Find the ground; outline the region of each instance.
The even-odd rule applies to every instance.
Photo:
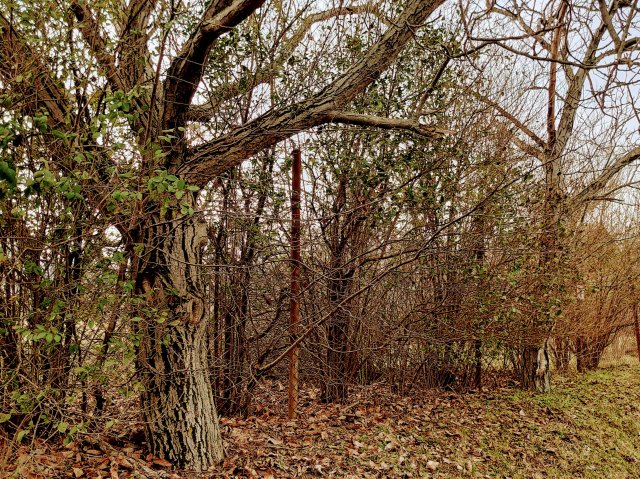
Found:
[[[450,393],[415,393],[409,397],[395,396],[379,386],[366,388],[354,395],[352,404],[342,406],[318,404],[314,389],[304,390],[300,419],[291,422],[284,417],[285,393],[272,383],[269,394],[263,386],[253,415],[245,420],[233,418],[222,419],[228,457],[218,471],[205,476],[213,478],[247,477],[266,478],[310,477],[373,478],[640,478],[640,366],[636,363],[558,379],[552,393],[531,395],[510,387],[461,395]],[[177,478],[191,479],[196,475],[171,470],[170,465],[145,453],[141,446],[127,443],[126,437],[114,437],[115,426],[110,434],[79,435],[65,447],[61,438],[29,442],[13,452],[1,465],[7,477],[44,478]]]

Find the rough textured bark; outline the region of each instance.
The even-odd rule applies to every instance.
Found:
[[[160,158],[142,153],[140,179],[156,169],[166,170],[192,184],[202,186],[266,148],[308,128],[332,121],[331,113],[347,105],[387,69],[414,35],[416,30],[445,0],[411,0],[377,42],[335,81],[298,103],[270,111],[225,134],[190,149],[185,134],[192,101],[208,64],[208,55],[217,40],[245,20],[263,4],[263,0],[215,0],[210,2],[187,39],[175,53],[165,74],[161,72],[159,60],[154,74],[149,47],[151,24],[158,2],[154,0],[133,0],[122,6],[123,16],[114,23],[121,36],[116,49],[103,35],[113,27],[100,15],[95,15],[85,2],[71,2],[72,9],[87,50],[97,63],[99,73],[110,85],[112,91],[122,90],[129,95],[137,85],[154,83],[150,94],[147,88],[132,102],[133,120],[129,120],[131,134],[141,151],[147,151],[150,145],[160,145],[164,155]],[[222,459],[222,446],[208,369],[205,336],[206,311],[199,269],[204,229],[195,218],[177,215],[162,218],[160,205],[142,187],[138,191],[143,197],[128,218],[105,209],[107,202],[101,192],[112,192],[121,179],[110,172],[109,145],[97,146],[91,140],[81,147],[96,157],[96,192],[87,192],[86,198],[92,208],[102,211],[118,229],[135,259],[132,269],[138,293],[147,297],[138,315],[145,318],[137,325],[140,338],[138,364],[145,391],[141,397],[151,452],[183,467],[204,471]],[[90,112],[88,108],[76,105],[74,94],[43,59],[51,52],[39,51],[39,42],[26,42],[12,23],[0,16],[0,77],[5,88],[15,88],[24,101],[21,107],[27,115],[41,108],[48,110],[48,126],[81,138],[92,138],[91,132],[77,116],[76,111]],[[348,121],[389,127],[389,121],[347,116]],[[15,80],[22,67],[34,74],[31,83]],[[393,126],[416,128],[414,124],[393,122]],[[157,138],[170,130],[171,142]],[[176,12],[167,11],[170,18]],[[165,53],[161,45],[160,58]]]
[[[206,226],[195,217],[178,216],[174,218],[156,218],[146,230],[145,242],[148,246],[141,257],[136,283],[139,292],[147,297],[147,313],[140,325],[140,344],[138,356],[138,365],[145,387],[141,398],[148,442],[153,454],[165,458],[177,466],[204,472],[222,460],[223,453],[221,436],[208,368],[204,292],[198,269],[201,262],[202,248],[206,242]]]
[[[534,345],[524,347],[522,355],[522,375],[521,380],[523,388],[529,390],[536,390],[540,392],[548,392],[550,389],[549,358],[546,346],[541,347]]]
[[[255,154],[290,137],[298,132],[332,121],[332,114],[349,103],[379,77],[393,62],[409,41],[413,38],[415,29],[424,23],[437,8],[444,3],[444,0],[435,0],[419,1],[415,0],[408,3],[404,11],[377,43],[358,61],[334,82],[306,100],[271,111],[224,135],[189,150],[185,159],[176,166],[176,171],[189,180],[203,182],[214,178],[221,173],[230,169]]]
[[[142,395],[142,405],[149,445],[154,454],[168,460],[178,467],[205,471],[222,460],[223,454],[221,435],[206,362],[206,340],[204,324],[186,324],[168,328],[156,327],[147,329],[141,348],[144,355],[140,360],[146,388]]]

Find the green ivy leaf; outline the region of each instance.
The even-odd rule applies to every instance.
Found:
[[[59,130],[55,130],[55,129],[51,131],[52,136],[53,136],[58,139],[63,139],[63,140],[67,138],[67,135],[63,132]]]
[[[0,180],[5,180],[9,185],[11,189],[15,189],[17,185],[17,181],[16,170],[9,165],[7,161],[0,161]]]

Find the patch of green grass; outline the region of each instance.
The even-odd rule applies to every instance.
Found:
[[[449,459],[460,464],[473,460],[473,473],[459,471],[448,468],[435,476],[445,478],[469,477],[554,478],[602,478],[613,479],[640,478],[640,366],[634,365],[596,371],[559,381],[559,385],[548,394],[532,394],[521,391],[510,391],[497,395],[493,399],[473,398],[456,415],[476,416],[475,428],[459,427],[449,411],[432,430],[433,434],[423,444],[433,449],[446,445],[449,438],[441,432],[455,433],[455,446]]]
[[[543,407],[548,407],[552,409],[563,410],[568,410],[576,408],[577,398],[565,391],[559,392],[552,392],[535,396],[533,398],[537,405]]]

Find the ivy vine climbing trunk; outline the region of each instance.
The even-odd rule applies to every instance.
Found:
[[[568,121],[563,119],[559,130],[556,125],[556,105],[557,63],[553,60],[549,66],[549,80],[546,122],[547,130],[547,138],[542,154],[546,189],[542,213],[542,230],[539,243],[539,289],[542,300],[538,312],[534,315],[532,333],[531,337],[527,338],[522,354],[522,384],[524,388],[546,392],[550,390],[550,366],[548,350],[548,339],[558,312],[555,283],[557,278],[562,240],[561,236],[563,216],[563,196],[561,178],[561,165],[566,143],[566,126],[562,124]],[[559,57],[559,50],[562,39],[566,37],[565,16],[568,10],[568,2],[562,1],[555,14],[553,34],[550,49],[551,58],[556,61]]]
[[[545,199],[542,228],[539,244],[539,275],[538,288],[540,292],[541,302],[534,317],[530,337],[525,338],[525,343],[522,353],[522,385],[524,389],[546,392],[550,390],[550,358],[548,348],[548,340],[556,318],[560,313],[559,299],[560,289],[558,285],[562,278],[562,272],[560,267],[562,251],[562,241],[563,201],[559,183],[560,175],[558,168],[559,159],[548,162],[547,171],[547,194]]]

